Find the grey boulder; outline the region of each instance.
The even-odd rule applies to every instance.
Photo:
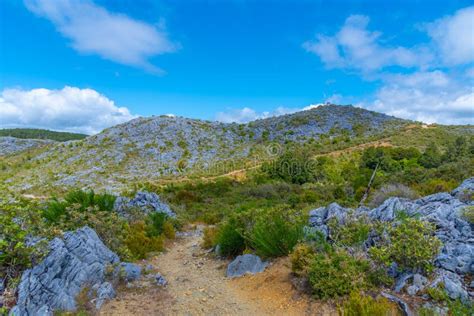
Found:
[[[227,272],[227,277],[231,278],[238,277],[242,276],[246,274],[254,274],[259,273],[264,271],[268,263],[262,261],[258,256],[251,254],[244,254],[246,255],[241,255],[237,257],[228,265]]]
[[[56,238],[49,243],[50,252],[41,263],[23,273],[18,289],[18,296],[17,305],[12,311],[15,316],[32,315],[51,315],[54,310],[72,311],[76,309],[76,297],[85,286],[92,286],[96,284],[102,284],[105,280],[106,268],[119,262],[118,256],[107,248],[92,229],[87,226],[72,232],[66,232],[62,238]]]
[[[124,216],[127,216],[129,210],[135,208],[139,209],[145,213],[157,212],[166,214],[169,217],[174,218],[177,216],[166,203],[162,202],[160,198],[156,193],[140,191],[136,193],[135,197],[132,199],[125,197],[118,197],[115,202],[114,206],[114,210],[118,213]]]
[[[132,282],[140,278],[141,274],[141,267],[137,265],[132,263],[122,262],[120,265],[120,276],[128,282]]]

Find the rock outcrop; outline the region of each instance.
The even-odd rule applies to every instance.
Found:
[[[100,307],[105,300],[115,295],[112,285],[106,281],[106,274],[108,267],[119,264],[119,257],[105,246],[94,231],[87,226],[72,232],[66,232],[62,238],[56,238],[49,243],[50,252],[41,263],[23,273],[19,286],[17,305],[12,309],[11,314],[16,316],[31,315],[51,315],[54,310],[72,311],[76,309],[76,296],[86,287],[94,288],[97,295],[96,306]]]
[[[170,208],[167,204],[161,201],[159,196],[155,193],[145,192],[141,191],[136,193],[135,197],[132,199],[125,197],[118,197],[115,202],[114,206],[114,210],[123,216],[127,216],[129,210],[134,209],[139,209],[145,213],[156,212],[163,213],[170,217],[175,218],[176,215]]]
[[[258,256],[251,254],[241,255],[236,257],[228,266],[226,275],[230,278],[239,277],[249,273],[250,274],[255,274],[264,271],[268,263],[263,262]]]
[[[344,208],[335,203],[310,211],[309,226],[305,229],[307,233],[318,231],[327,237],[331,234],[328,223],[331,218],[335,218],[342,225],[347,219],[348,213],[355,217],[364,216],[374,221],[395,221],[397,212],[404,211],[410,216],[415,216],[420,219],[432,222],[436,226],[435,234],[438,239],[442,241],[443,245],[434,262],[436,269],[434,276],[435,281],[428,285],[425,279],[416,274],[406,273],[399,275],[394,270],[394,276],[397,276],[396,291],[404,289],[410,294],[414,295],[426,286],[434,286],[442,282],[446,291],[451,298],[459,298],[463,300],[467,300],[474,297],[474,292],[467,290],[471,287],[463,282],[465,275],[474,273],[474,240],[473,225],[466,220],[462,214],[466,208],[474,206],[472,196],[474,192],[474,177],[466,180],[457,188],[450,193],[439,193],[427,196],[416,200],[412,200],[395,197],[389,198],[380,206],[371,210],[364,207],[353,210]],[[365,245],[373,244],[372,236],[370,236]],[[407,280],[413,280],[410,286]]]

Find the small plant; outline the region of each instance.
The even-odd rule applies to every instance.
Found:
[[[146,226],[143,221],[139,221],[130,225],[127,232],[127,236],[124,242],[128,249],[131,253],[132,257],[136,259],[144,259],[149,253],[154,252],[158,252],[163,250],[163,236],[155,236],[149,237],[146,233]]]
[[[466,206],[462,211],[462,217],[471,224],[474,224],[474,206]]]
[[[202,246],[204,249],[208,249],[214,247],[216,244],[217,237],[218,231],[216,227],[210,226],[205,228],[204,227],[203,236],[203,241]]]
[[[275,257],[287,255],[292,251],[294,247],[303,236],[303,226],[298,219],[290,214],[284,214],[284,212],[279,210],[272,210],[259,215],[248,237],[252,246],[259,255],[266,257]]]
[[[371,316],[375,315],[380,316],[388,316],[393,315],[393,310],[396,310],[396,307],[385,298],[381,297],[374,298],[369,295],[364,295],[359,291],[356,290],[351,292],[347,300],[343,304],[338,313],[342,316]]]
[[[242,235],[241,228],[240,228],[236,219],[231,218],[220,228],[217,237],[217,243],[220,248],[220,254],[224,256],[234,256],[240,254],[244,250],[246,246],[244,237]]]
[[[309,245],[305,243],[300,243],[302,244],[298,244],[290,255],[291,266],[292,268],[292,272],[301,277],[307,277],[310,264],[314,258],[315,254],[315,250]]]
[[[339,297],[347,295],[353,290],[368,288],[368,283],[366,278],[366,274],[369,270],[369,262],[363,259],[357,259],[353,257],[344,250],[337,250],[326,253],[319,253],[314,256],[309,268],[309,280],[312,288],[312,292],[316,299],[327,299]]]
[[[441,246],[441,242],[437,237],[433,236],[435,227],[431,223],[413,218],[400,218],[400,223],[394,226],[389,226],[386,228],[388,235],[388,239],[382,245],[370,248],[369,253],[374,260],[387,266],[395,261],[402,269],[431,271],[433,259],[439,251]]]
[[[351,220],[347,221],[347,223],[343,225],[338,224],[337,218],[333,218],[329,220],[328,225],[330,229],[330,237],[336,244],[346,246],[353,246],[360,245],[367,240],[372,227],[365,218],[355,218]]]

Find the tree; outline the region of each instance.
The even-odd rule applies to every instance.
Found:
[[[435,168],[439,166],[442,162],[442,156],[438,148],[435,143],[430,143],[430,144],[426,149],[424,153],[421,156],[418,161],[423,167],[428,168]]]

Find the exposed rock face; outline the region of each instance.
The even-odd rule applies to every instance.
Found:
[[[466,207],[474,205],[472,194],[474,190],[474,177],[466,180],[456,189],[449,193],[438,193],[415,200],[411,200],[394,197],[388,199],[380,206],[371,210],[364,208],[353,210],[343,208],[335,203],[310,211],[309,226],[307,230],[323,232],[326,237],[330,234],[328,222],[331,218],[336,218],[339,223],[344,223],[348,213],[352,212],[356,216],[368,216],[371,220],[384,221],[396,221],[396,213],[403,210],[410,216],[416,216],[422,220],[432,222],[436,227],[435,235],[443,242],[442,249],[435,259],[437,281],[444,283],[447,293],[453,298],[460,298],[466,300],[468,296],[467,285],[463,284],[462,275],[474,273],[474,239],[473,226],[461,216],[462,212]],[[410,294],[417,293],[425,284],[425,280],[417,276],[415,285],[415,278],[413,274],[403,274],[398,277],[396,284],[396,291],[400,291],[405,287],[407,280],[412,279],[414,283],[409,287]],[[371,244],[370,237],[366,244]]]
[[[242,276],[248,273],[255,274],[264,271],[268,263],[263,262],[258,256],[251,254],[244,254],[246,255],[241,255],[235,258],[229,265],[227,269],[227,277],[233,278]]]
[[[62,310],[69,311],[77,309],[75,298],[85,286],[96,287],[99,296],[97,302],[100,306],[105,299],[112,296],[111,285],[104,283],[106,270],[109,265],[117,264],[119,260],[118,256],[107,248],[92,229],[88,227],[84,227],[73,232],[67,232],[62,239],[56,238],[49,243],[50,251],[47,257],[38,265],[24,272],[20,281],[17,305],[12,309],[11,313],[16,316],[31,315],[52,315],[52,310]]]
[[[49,144],[56,143],[51,140],[29,139],[23,139],[7,136],[5,137],[0,137],[0,156],[4,156],[12,154],[26,150],[32,148],[42,146]]]
[[[130,199],[125,197],[118,197],[115,202],[114,208],[120,215],[127,216],[128,209],[136,208],[140,209],[145,213],[156,212],[163,213],[170,217],[175,218],[176,214],[172,211],[168,205],[160,200],[160,197],[156,193],[144,192],[137,192],[134,198]]]
[[[120,265],[119,269],[121,270],[120,272],[125,280],[128,282],[132,282],[140,278],[141,274],[141,267],[135,264],[122,262]]]

